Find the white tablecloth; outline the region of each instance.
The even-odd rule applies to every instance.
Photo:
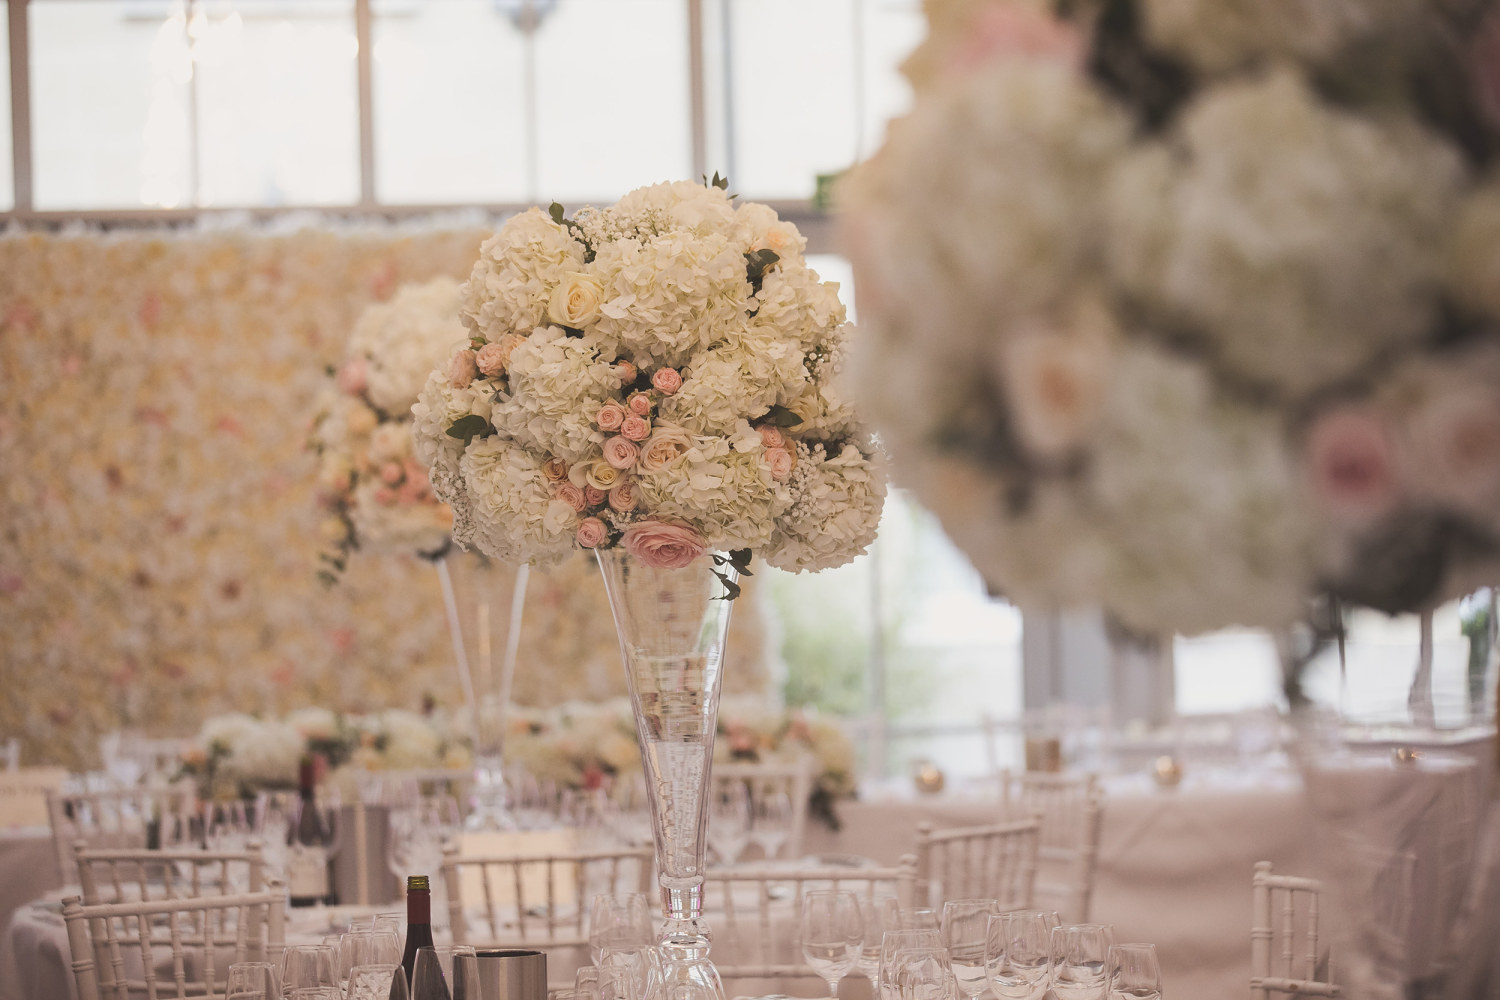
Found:
[[[0,831],[0,927],[8,927],[14,914],[26,910],[31,901],[63,884],[49,827]],[[9,945],[10,936],[7,932],[0,944],[0,1000],[29,1000],[33,993],[18,991],[19,969]]]

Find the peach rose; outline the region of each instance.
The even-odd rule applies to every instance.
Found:
[[[598,489],[591,485],[586,485],[584,491],[586,505],[591,508],[597,506],[605,501],[608,492]]]
[[[631,441],[639,442],[644,440],[651,434],[651,424],[645,417],[634,414],[630,414],[622,423],[620,430],[621,435]]]
[[[638,521],[627,526],[623,534],[622,541],[628,553],[650,567],[660,569],[683,569],[707,551],[707,543],[695,530],[684,525],[653,521]]]
[[[785,480],[791,473],[795,465],[795,460],[793,456],[787,449],[777,447],[765,449],[765,458],[770,468],[773,479],[779,481]]]
[[[620,471],[603,459],[599,459],[588,465],[585,471],[585,480],[587,485],[606,493],[618,483],[620,478]]]
[[[498,342],[485,343],[477,352],[475,359],[478,368],[484,375],[493,377],[503,374],[507,369],[509,352]]]
[[[360,357],[347,360],[337,371],[336,382],[340,390],[351,395],[357,395],[365,390],[367,383],[367,362],[365,358]]]
[[[1325,413],[1308,430],[1305,448],[1305,463],[1309,480],[1318,499],[1335,516],[1358,523],[1373,521],[1393,509],[1397,500],[1395,454],[1384,420],[1373,411],[1349,407]]]
[[[608,536],[608,531],[604,522],[598,518],[590,517],[579,521],[576,538],[578,545],[587,548],[595,548],[604,542]]]
[[[651,398],[645,392],[635,392],[627,399],[627,407],[633,413],[642,417],[649,416],[652,408]]]
[[[677,370],[670,368],[660,368],[651,376],[651,383],[654,388],[666,395],[672,395],[682,387],[682,376]]]
[[[757,428],[761,437],[763,446],[768,449],[785,447],[785,436],[779,428],[771,425],[763,425]]]
[[[595,417],[595,421],[601,430],[612,432],[620,428],[626,417],[626,410],[617,402],[611,401],[606,403],[600,408]]]
[[[451,386],[460,389],[468,388],[479,374],[479,370],[476,361],[476,354],[473,350],[465,349],[457,352],[453,355],[448,364],[447,373]]]
[[[669,424],[658,424],[643,446],[637,465],[642,472],[653,473],[661,470],[672,464],[689,450],[693,445],[693,437],[680,427]]]
[[[603,446],[603,456],[606,462],[616,469],[621,470],[629,469],[636,463],[640,450],[639,445],[621,436],[615,436],[606,440]]]
[[[551,457],[542,465],[542,473],[547,480],[552,483],[560,482],[567,479],[569,471],[568,463],[564,459],[557,457]]]
[[[564,276],[563,280],[553,292],[549,301],[547,313],[549,319],[562,326],[577,329],[591,323],[598,316],[602,290],[599,280],[591,275],[575,272]]]
[[[627,479],[621,479],[609,492],[607,496],[608,503],[612,510],[622,513],[627,513],[634,510],[638,504],[638,490],[634,481]]]
[[[583,489],[570,482],[563,481],[555,484],[552,491],[555,498],[566,504],[575,511],[582,511],[586,506],[586,499]]]
[[[630,361],[621,359],[611,366],[611,371],[620,381],[622,385],[628,385],[636,381],[639,374],[638,368]]]

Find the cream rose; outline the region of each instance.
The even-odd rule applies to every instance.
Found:
[[[587,274],[574,272],[565,275],[562,281],[553,292],[548,304],[547,315],[553,322],[565,327],[578,329],[594,321],[599,313],[601,287],[597,278]]]
[[[654,473],[671,465],[684,455],[693,445],[692,436],[683,429],[672,424],[658,424],[642,447],[641,453],[637,463],[640,470],[646,473]]]
[[[608,536],[608,531],[604,522],[598,518],[591,517],[581,520],[578,526],[576,538],[579,545],[586,548],[595,548],[604,542]]]
[[[370,434],[376,427],[378,423],[378,418],[372,410],[363,405],[356,405],[347,413],[345,422],[347,430],[356,435]]]
[[[706,552],[707,546],[705,539],[691,528],[683,525],[652,521],[640,521],[627,526],[621,539],[628,553],[639,559],[647,566],[660,569],[678,569],[686,567]]]
[[[620,471],[603,459],[599,459],[587,466],[585,473],[586,484],[606,493],[618,483],[620,478]]]
[[[631,468],[637,461],[640,451],[639,445],[621,436],[615,436],[607,439],[603,446],[603,456],[606,462],[617,470],[624,470]]]

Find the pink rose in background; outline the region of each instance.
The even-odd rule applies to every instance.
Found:
[[[1500,125],[1500,10],[1490,13],[1481,23],[1472,40],[1469,55],[1469,68],[1478,107],[1493,125]]]
[[[587,507],[594,507],[604,502],[607,496],[607,492],[590,485],[584,487],[584,494]]]
[[[639,374],[638,368],[630,361],[621,359],[611,366],[611,371],[620,381],[622,385],[628,385],[636,381]]]
[[[627,513],[634,510],[638,504],[638,492],[635,483],[630,480],[620,480],[608,493],[607,498],[609,506],[614,510],[621,513]]]
[[[643,417],[632,413],[623,422],[620,428],[620,432],[626,439],[636,442],[643,441],[650,435],[651,427],[649,421]]]
[[[627,412],[618,402],[611,401],[604,404],[596,414],[595,421],[602,431],[611,432],[618,430],[626,418]]]
[[[402,483],[398,490],[398,498],[402,504],[413,505],[424,503],[431,499],[429,484],[424,481],[415,481],[409,479]]]
[[[660,368],[652,376],[651,381],[654,388],[666,395],[672,395],[682,387],[682,377],[677,370],[670,368]]]
[[[577,531],[576,539],[579,545],[586,548],[593,548],[603,543],[608,537],[608,531],[604,522],[598,518],[589,517],[580,521]]]
[[[660,569],[678,569],[686,567],[706,552],[707,543],[694,529],[683,525],[653,521],[638,521],[626,527],[622,539],[627,552],[650,567]]]
[[[582,488],[570,482],[563,481],[556,484],[553,489],[553,495],[576,511],[581,511],[587,506],[585,495]]]
[[[397,495],[396,491],[385,487],[381,487],[376,490],[374,495],[377,502],[384,506],[391,506],[395,504],[397,500]]]
[[[603,456],[606,462],[613,467],[620,470],[628,469],[635,465],[640,450],[638,445],[622,436],[615,436],[606,440],[602,448]]]
[[[1373,521],[1393,509],[1398,499],[1395,455],[1390,435],[1382,418],[1372,411],[1352,407],[1325,412],[1308,430],[1305,448],[1305,463],[1309,480],[1319,501],[1335,516],[1357,523]]]
[[[768,449],[785,447],[785,437],[780,429],[771,425],[762,425],[757,429],[761,437],[763,446]]]
[[[1493,516],[1500,499],[1500,390],[1479,379],[1466,381],[1456,377],[1444,380],[1402,424],[1400,466],[1402,487],[1413,496],[1433,499],[1482,515]]]
[[[545,478],[550,482],[559,482],[568,478],[569,468],[568,464],[563,458],[551,457],[543,464],[542,471]]]
[[[794,457],[787,449],[777,447],[765,449],[765,458],[769,466],[773,479],[780,481],[785,480],[793,470],[795,463]]]
[[[1085,48],[1084,38],[1068,24],[1031,5],[1008,2],[990,3],[975,16],[963,38],[954,48],[945,66],[950,75],[960,75],[971,72],[989,61],[1003,57],[1021,57],[1060,62],[1076,67],[1081,66]]]
[[[357,395],[366,389],[368,368],[366,358],[358,357],[345,361],[337,371],[336,383],[341,391],[351,395]]]
[[[448,378],[452,387],[460,389],[468,388],[479,374],[475,352],[471,350],[465,349],[455,353],[450,360],[447,371]]]
[[[394,486],[401,482],[405,478],[405,473],[401,464],[394,462],[388,462],[381,467],[380,474],[381,478],[386,484]]]
[[[484,345],[477,351],[475,361],[480,372],[487,376],[497,376],[507,370],[509,351],[496,341]]]
[[[636,392],[631,395],[627,401],[627,406],[631,412],[642,417],[649,416],[652,408],[652,404],[649,396],[642,392]]]

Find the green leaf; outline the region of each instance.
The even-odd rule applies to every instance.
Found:
[[[765,275],[780,259],[776,252],[768,249],[763,249],[745,253],[747,279],[756,293],[760,291]]]
[[[729,562],[740,575],[747,576],[753,575],[749,567],[753,552],[747,548],[730,551],[729,556]]]
[[[778,404],[772,406],[760,421],[776,427],[782,427],[789,428],[799,426],[804,420],[793,411]]]
[[[567,224],[564,215],[564,208],[560,203],[553,201],[549,207],[549,215],[554,222],[560,225]]]
[[[729,578],[727,574],[715,570],[714,572],[724,586],[726,591],[725,596],[714,598],[732,601],[739,597],[742,589],[739,584]]]
[[[461,438],[466,446],[477,436],[486,437],[498,432],[490,421],[481,415],[475,414],[470,414],[455,421],[446,432],[450,437]]]
[[[727,177],[721,177],[717,171],[715,171],[710,186],[727,191],[729,182]]]

